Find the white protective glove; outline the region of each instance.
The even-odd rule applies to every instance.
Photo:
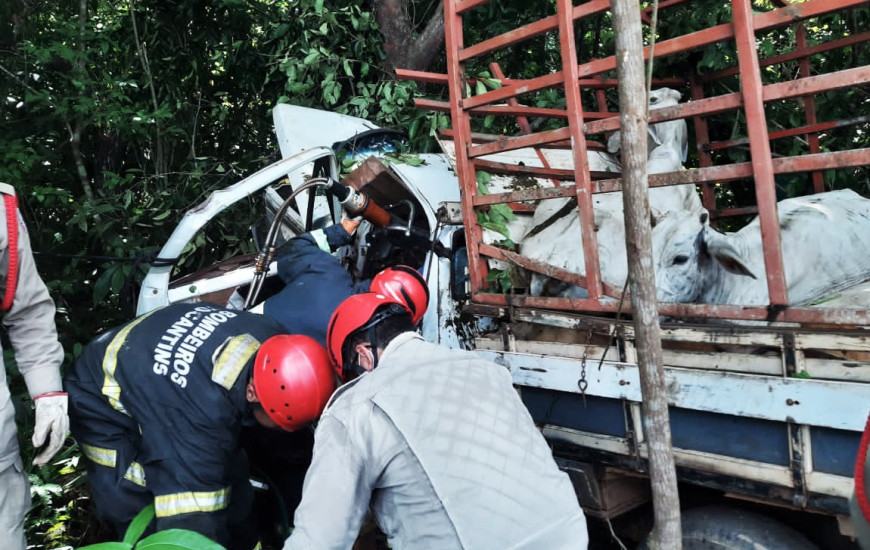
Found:
[[[35,448],[42,447],[50,433],[46,447],[33,461],[34,466],[41,466],[47,463],[63,445],[69,428],[68,405],[68,398],[65,392],[52,392],[35,397],[35,426],[32,441]]]

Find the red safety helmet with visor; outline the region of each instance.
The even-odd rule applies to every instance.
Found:
[[[335,387],[335,382],[328,354],[325,348],[313,338],[302,335],[277,335],[268,339],[260,346],[255,359],[253,371],[253,386],[260,403],[268,416],[284,430],[293,431],[303,427],[320,416]]]
[[[355,333],[370,329],[385,319],[393,315],[410,315],[407,306],[402,302],[391,297],[369,292],[351,296],[346,299],[337,307],[330,320],[327,333],[327,341],[329,356],[338,375],[343,381],[348,381],[356,365],[350,360],[349,337]]]
[[[390,297],[404,304],[411,314],[412,320],[415,325],[419,323],[426,311],[429,301],[429,291],[426,281],[418,271],[406,265],[399,265],[383,269],[373,277],[370,286],[370,291]]]

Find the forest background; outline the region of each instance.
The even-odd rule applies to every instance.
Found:
[[[446,90],[395,80],[394,67],[445,72],[442,3],[427,0],[1,0],[0,15],[0,180],[16,187],[40,271],[58,307],[58,326],[68,365],[94,335],[133,316],[138,281],[184,212],[216,190],[230,185],[279,158],[270,110],[284,102],[363,117],[381,126],[408,131],[415,151],[434,151],[434,131],[449,124],[446,115],[422,112],[412,106],[415,95],[446,100]],[[77,547],[112,536],[94,522],[72,440],[50,465],[31,471],[35,503],[28,520],[28,539],[35,548]],[[240,216],[207,226],[185,253],[178,268],[189,271],[253,249],[249,216]],[[471,44],[555,12],[555,0],[500,0],[479,8],[465,20],[465,42]],[[701,0],[663,12],[657,28],[657,41],[731,20],[728,0]],[[654,76],[670,77],[734,66],[736,55],[731,45],[721,44],[655,62]],[[507,52],[495,59],[509,78],[537,75],[559,68],[558,40],[543,38],[538,46]],[[857,87],[826,94],[815,102],[820,122],[870,113],[870,89]],[[807,22],[810,45],[870,29],[870,7]],[[608,13],[579,25],[576,41],[581,61],[613,55],[613,34]],[[870,147],[870,125],[866,122],[829,133],[823,142],[824,151]],[[827,189],[849,187],[870,196],[870,174],[865,167],[825,173]],[[846,49],[845,54],[817,60],[825,72],[870,64],[870,48],[865,44]],[[758,38],[759,56],[768,57],[794,48],[795,36],[785,28]],[[771,107],[768,122],[772,128],[789,128],[803,123],[798,101]],[[720,207],[740,205],[752,200],[751,187],[723,187],[717,197]],[[745,136],[744,120],[710,121],[712,139]],[[9,347],[4,344],[4,360],[11,373],[14,396],[23,413],[29,405]],[[807,193],[805,176],[777,178],[779,198]],[[565,106],[560,95],[547,90],[522,99],[528,104],[543,107]],[[797,62],[767,68],[766,81],[795,78]],[[796,139],[773,143],[774,153],[793,155],[806,150],[807,142]],[[495,134],[515,134],[518,129],[488,117],[477,130]],[[21,414],[20,435],[27,465],[31,459],[29,414]],[[739,91],[739,77],[719,84],[709,95]],[[748,159],[747,149],[733,148],[721,153],[730,163]],[[755,2],[758,11],[774,9],[770,1]],[[469,74],[490,77],[482,65]],[[617,111],[615,93],[608,107]],[[594,97],[583,93],[591,109]]]

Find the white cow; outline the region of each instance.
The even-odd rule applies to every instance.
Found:
[[[686,121],[681,119],[654,124],[648,126],[648,153],[647,170],[649,174],[664,173],[678,171],[682,168],[682,163],[686,161],[688,149],[688,134]],[[650,91],[649,106],[650,110],[677,105],[681,96],[679,91],[668,88],[662,88]],[[621,149],[621,134],[617,130],[608,140],[607,145],[608,151],[615,154]]]
[[[585,275],[585,255],[583,249],[582,233],[576,200],[571,198],[549,200],[546,209],[539,207],[535,212],[530,230],[519,244],[519,251],[523,256],[542,261],[581,275]],[[625,229],[621,193],[595,194],[593,200],[595,222],[594,226],[598,243],[599,264],[604,282],[620,287],[626,282],[628,273],[625,243]],[[648,191],[653,224],[671,210],[685,210],[696,211],[702,208],[693,183],[674,186],[653,188]],[[574,298],[583,298],[588,296],[585,289],[556,281],[538,273],[532,273],[529,292],[535,296],[558,296]]]
[[[542,261],[581,275],[585,275],[585,262],[576,200],[567,198],[543,201],[536,210],[529,231],[520,244],[520,252],[523,256]],[[600,266],[604,282],[621,287],[628,278],[622,193],[594,194],[593,200]],[[680,171],[687,152],[687,133],[685,120],[675,120],[649,126],[649,156],[647,167],[649,174]],[[693,183],[674,186],[650,188],[649,196],[653,224],[671,210],[697,210],[702,207]],[[580,298],[589,296],[585,289],[560,282],[533,272],[530,284],[530,294],[537,296],[544,295]],[[667,87],[650,92],[650,109],[678,104],[680,93]],[[608,149],[615,154],[619,149],[619,131],[608,140]]]
[[[584,252],[576,200],[561,199],[560,201],[566,208],[542,224],[534,227],[520,244],[520,253],[524,256],[542,261],[581,275],[585,274]],[[627,263],[625,245],[625,233],[622,215],[613,213],[607,210],[595,210],[595,229],[598,240],[598,256],[604,282],[619,286],[623,285],[627,277]],[[584,298],[588,296],[586,289],[568,284],[537,273],[531,273],[530,293],[535,296],[559,296],[573,298]],[[539,233],[534,231],[540,227]]]
[[[697,211],[677,211],[669,213],[653,230],[653,243],[658,297],[660,301],[675,302],[719,303],[743,305],[765,305],[769,303],[762,245],[758,218],[736,233],[721,233],[710,227],[708,213],[702,209]],[[870,278],[870,201],[849,189],[784,200],[778,204],[784,267],[790,305],[805,305]]]

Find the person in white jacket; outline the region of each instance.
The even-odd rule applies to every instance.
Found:
[[[46,446],[32,462],[37,466],[46,464],[63,445],[68,431],[67,396],[62,391],[60,368],[63,358],[63,351],[58,339],[55,322],[56,309],[47,289],[36,270],[26,229],[17,210],[13,187],[0,183],[0,249],[0,307],[3,311],[2,323],[8,332],[18,368],[24,379],[29,393],[35,404],[35,425],[32,441],[34,447]],[[30,505],[30,487],[21,457],[16,433],[15,414],[6,380],[5,369],[0,369],[0,540],[5,548],[11,550],[25,550],[24,519]]]
[[[424,341],[417,333],[407,311],[395,300],[372,292],[348,297],[334,312],[328,330],[328,351],[342,378],[349,381],[334,393],[315,431],[314,459],[304,481],[302,501],[296,512],[294,529],[283,550],[351,548],[369,507],[393,549],[496,549],[532,550],[587,549],[588,537],[585,519],[569,477],[558,469],[548,446],[513,387],[509,372],[502,366],[478,358],[471,352],[451,349]]]

